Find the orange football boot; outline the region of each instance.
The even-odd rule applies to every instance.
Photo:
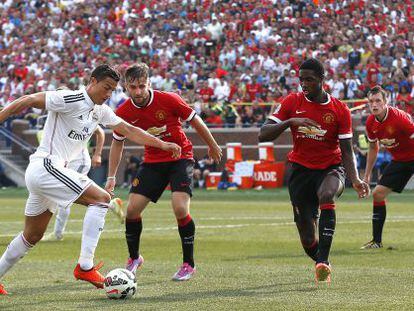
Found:
[[[315,267],[315,278],[317,283],[322,282],[327,282],[329,285],[331,281],[331,272],[332,270],[330,264],[322,263],[318,263]]]
[[[73,272],[75,279],[89,282],[98,288],[103,288],[105,278],[98,270],[102,268],[103,264],[103,262],[101,262],[91,269],[92,270],[85,271],[80,268],[80,263],[79,265],[78,263]]]

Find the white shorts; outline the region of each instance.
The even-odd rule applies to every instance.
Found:
[[[30,162],[26,170],[25,177],[26,185],[29,191],[29,196],[26,203],[25,216],[37,216],[48,210],[53,213],[55,213],[58,205],[66,207],[74,203],[93,182],[85,175],[68,168],[64,167],[63,163],[59,161],[55,161],[50,158],[42,158],[31,158]]]

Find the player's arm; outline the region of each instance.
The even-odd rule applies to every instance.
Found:
[[[45,109],[45,103],[46,101],[45,96],[45,92],[40,92],[32,94],[28,95],[25,95],[15,100],[11,103],[5,108],[0,111],[0,123],[2,123],[11,116],[16,115],[28,108],[32,108]]]
[[[378,140],[373,142],[369,142],[369,149],[368,149],[366,165],[364,179],[365,182],[370,183],[371,175],[374,166],[376,162],[377,157],[379,150],[379,144]]]
[[[198,134],[202,139],[208,146],[209,147],[208,154],[216,163],[220,163],[222,156],[222,150],[201,118],[197,115],[195,115],[193,119],[190,122],[191,126],[196,130]]]
[[[268,119],[261,128],[259,134],[258,138],[259,142],[263,142],[272,141],[279,137],[286,129],[292,126],[303,126],[307,127],[314,126],[319,127],[319,124],[313,120],[308,118],[291,118],[284,121],[276,122],[274,120]]]
[[[348,178],[350,179],[354,189],[356,190],[360,198],[365,197],[369,195],[369,188],[368,184],[361,180],[358,175],[356,164],[356,160],[352,145],[352,138],[347,138],[345,139],[339,139],[341,152],[342,156],[342,163],[345,168]]]
[[[96,136],[96,145],[94,151],[94,153],[91,160],[92,167],[98,167],[101,165],[102,161],[101,156],[103,148],[105,138],[105,134],[103,129],[98,125],[94,133]]]
[[[272,120],[267,120],[264,124],[260,129],[258,137],[259,142],[263,142],[272,141],[279,137],[289,126],[290,128],[289,120],[281,121],[283,122],[277,123]]]
[[[124,145],[124,141],[116,140],[118,139],[113,139],[111,145],[109,156],[108,174],[107,181],[105,186],[105,190],[112,194],[115,186],[116,184],[116,176],[118,169],[122,156]]]
[[[181,147],[174,143],[165,142],[137,127],[133,126],[122,120],[122,121],[114,126],[111,126],[112,129],[134,142],[141,145],[149,146],[172,152],[173,158],[178,159],[181,154]]]

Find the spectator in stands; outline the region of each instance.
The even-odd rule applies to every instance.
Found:
[[[126,166],[124,172],[124,181],[122,185],[123,189],[124,188],[128,187],[131,183],[133,177],[134,178],[142,161],[142,157],[133,155],[133,154],[128,153],[124,156],[126,156]]]
[[[200,83],[215,74],[217,79],[216,87],[222,88],[224,76],[232,75],[228,83],[231,90],[228,98],[231,102],[254,101],[258,96],[251,98],[251,91],[246,98],[241,90],[256,76],[256,82],[264,86],[275,80],[275,87],[282,90],[283,95],[297,88],[296,82],[289,82],[291,70],[298,71],[298,66],[304,58],[317,57],[326,60],[327,71],[338,76],[338,85],[345,84],[345,96],[350,99],[354,96],[363,97],[374,83],[379,83],[391,90],[397,82],[401,93],[401,82],[408,81],[407,90],[411,92],[413,82],[413,39],[414,25],[411,5],[390,0],[384,0],[379,8],[376,1],[319,1],[317,7],[312,0],[293,1],[262,1],[256,0],[240,3],[236,1],[208,1],[199,6],[197,1],[191,1],[183,7],[180,2],[158,1],[156,9],[147,3],[124,1],[120,10],[118,2],[110,1],[103,6],[99,2],[69,1],[27,1],[23,14],[17,13],[13,0],[2,3],[3,18],[0,22],[0,91],[9,94],[53,90],[63,82],[76,90],[88,75],[87,69],[98,63],[109,61],[117,65],[127,66],[134,62],[145,61],[155,70],[152,76],[154,87],[168,91],[180,89],[183,93],[192,88],[201,89]],[[360,82],[358,91],[348,86],[347,79],[353,79],[352,71]],[[7,104],[4,94],[1,99],[1,105]],[[111,106],[117,106],[117,100],[111,101]],[[185,18],[189,20],[188,25],[182,22]],[[300,25],[300,31],[296,30],[295,25]],[[395,105],[394,95],[390,104]],[[214,92],[206,101],[211,101]],[[214,85],[210,79],[210,89]]]
[[[207,154],[202,160],[198,161],[199,166],[201,171],[202,177],[203,183],[202,181],[202,186],[205,187],[205,181],[209,173],[218,171],[217,170],[217,165]]]

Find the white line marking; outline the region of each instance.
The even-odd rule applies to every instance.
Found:
[[[203,229],[231,229],[247,227],[259,226],[263,227],[282,226],[287,226],[294,225],[293,220],[288,222],[268,223],[252,223],[242,224],[220,225],[198,225],[196,230]],[[155,232],[160,231],[168,231],[177,230],[176,226],[171,227],[164,227],[144,228],[145,231],[151,231]],[[371,219],[365,220],[358,220],[352,221],[338,222],[339,225],[354,224],[366,224],[371,223]],[[403,219],[387,219],[387,222],[395,223],[406,222],[410,222],[414,221],[414,217],[407,217]],[[112,229],[104,230],[104,232],[111,233],[123,233],[125,229]],[[13,237],[17,235],[22,230],[20,230],[15,233],[5,234],[0,234],[0,238],[5,237]],[[66,231],[64,235],[80,235],[83,231]]]

